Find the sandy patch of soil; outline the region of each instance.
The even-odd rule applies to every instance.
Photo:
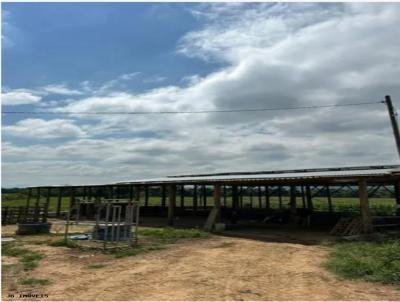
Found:
[[[342,280],[321,268],[320,264],[326,258],[327,252],[322,246],[275,242],[267,242],[238,238],[218,237],[214,236],[210,239],[187,241],[172,245],[167,249],[136,256],[118,259],[100,253],[82,252],[78,250],[61,247],[51,247],[43,245],[32,245],[31,248],[46,255],[39,267],[29,274],[37,278],[50,280],[51,284],[44,286],[19,286],[15,293],[28,292],[49,294],[49,300],[399,300],[398,290],[392,286],[356,281]],[[103,268],[89,269],[87,264],[105,264]],[[7,299],[9,289],[3,288],[3,299]]]

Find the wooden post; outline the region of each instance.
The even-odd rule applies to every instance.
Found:
[[[253,206],[253,188],[251,185],[250,190],[249,196],[250,204],[251,209]]]
[[[86,200],[87,194],[87,187],[85,186],[83,187],[82,188],[82,199],[85,200]]]
[[[27,202],[26,205],[27,209],[30,205],[30,200],[32,196],[32,188],[28,188]]]
[[[43,218],[43,222],[47,222],[47,219],[49,207],[51,194],[51,187],[48,187],[47,189],[46,202],[44,210]]]
[[[164,210],[166,206],[166,187],[167,186],[163,185],[161,187],[161,205]]]
[[[194,185],[193,190],[193,213],[194,215],[197,211],[197,203],[198,199],[196,198],[198,198],[197,193],[198,195],[197,190],[197,185]]]
[[[239,204],[238,187],[237,185],[232,185],[232,209],[235,210],[237,209]]]
[[[306,200],[305,195],[304,186],[301,186],[302,203],[303,210],[304,209],[306,208]]]
[[[227,189],[225,185],[223,187],[223,202],[225,208],[227,205]]]
[[[334,212],[333,211],[332,202],[331,194],[330,190],[329,185],[326,185],[326,191],[328,202],[328,208],[330,213]]]
[[[313,204],[312,199],[311,190],[309,185],[306,185],[306,197],[307,207],[311,213],[313,210]]]
[[[214,185],[214,206],[210,213],[204,226],[205,231],[211,231],[213,228],[216,222],[220,220],[221,200],[221,187],[219,184],[215,184],[217,185]]]
[[[169,188],[168,208],[168,220],[167,222],[169,226],[173,226],[174,222],[174,212],[176,200],[176,186],[174,185],[170,185]]]
[[[291,214],[295,215],[297,211],[296,198],[296,187],[292,185],[291,187],[290,185],[290,210]]]
[[[140,201],[141,186],[140,188],[140,186],[136,186],[135,189],[135,201]]]
[[[185,195],[184,197],[185,193],[185,190],[184,185],[181,185],[180,190],[180,207],[183,208],[184,208],[184,201]]]
[[[116,199],[120,199],[121,197],[121,195],[120,188],[121,190],[120,186],[116,186]]]
[[[270,209],[270,200],[269,187],[267,186],[265,186],[265,191],[266,207],[268,209]]]
[[[282,186],[278,186],[278,191],[279,205],[279,209],[283,208],[282,207]]]
[[[203,202],[203,209],[205,210],[207,207],[207,189],[205,185],[202,186]]]
[[[259,209],[263,208],[262,207],[262,197],[261,190],[261,186],[258,186],[258,197]]]
[[[39,207],[40,201],[40,187],[37,187],[37,193],[36,198],[35,207]]]
[[[88,196],[88,201],[92,201],[92,195],[93,191],[92,193],[92,188],[90,185],[88,188],[88,194],[87,198]]]
[[[110,199],[114,199],[114,187],[113,186],[109,186],[110,198]]]
[[[140,186],[135,186],[135,201],[139,203],[140,202],[141,188]]]
[[[134,197],[133,192],[133,185],[130,185],[129,188],[129,200],[132,201],[133,201],[133,195]]]
[[[58,190],[57,203],[57,210],[56,215],[59,216],[60,216],[61,212],[61,208],[62,194],[62,188],[61,186]]]
[[[243,191],[243,186],[240,186],[239,199],[240,202],[239,203],[240,208],[243,208],[243,195],[244,189]]]
[[[396,204],[396,215],[399,216],[400,216],[400,181],[396,181],[396,183],[394,185],[395,198]]]
[[[145,199],[145,204],[144,204],[147,208],[149,201],[149,187],[147,186],[144,187]]]
[[[71,211],[72,209],[75,205],[75,189],[76,188],[72,187],[70,189],[70,205],[69,210]]]
[[[358,183],[359,189],[360,208],[362,225],[363,225],[363,233],[368,234],[366,233],[371,233],[373,230],[372,221],[370,213],[369,204],[368,198],[367,183],[365,179],[360,179]]]

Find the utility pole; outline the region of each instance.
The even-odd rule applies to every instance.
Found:
[[[391,98],[389,95],[386,95],[385,98],[385,102],[387,106],[389,115],[391,122],[392,127],[397,149],[400,158],[400,133],[397,121],[396,114],[394,110]]]

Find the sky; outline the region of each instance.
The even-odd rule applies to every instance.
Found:
[[[2,115],[2,187],[68,184],[96,184],[143,179],[177,174],[368,165],[395,164],[399,161],[386,108],[380,101],[387,95],[391,95],[396,107],[400,107],[400,3],[85,3],[2,3],[2,111],[52,112],[47,114]],[[194,111],[257,108],[274,108],[356,103],[377,102],[371,105],[348,107],[252,112],[163,115],[66,115],[62,112]]]

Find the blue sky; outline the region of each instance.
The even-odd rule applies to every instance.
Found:
[[[13,111],[131,111],[196,110],[302,106],[375,101],[380,101],[385,94],[391,94],[397,106],[400,99],[400,88],[397,80],[400,76],[400,40],[392,38],[400,35],[400,4],[256,3],[2,3],[2,109]],[[184,173],[244,170],[298,168],[394,163],[398,162],[385,106],[379,104],[360,108],[356,112],[350,108],[311,111],[165,116],[150,116],[2,115],[2,156],[3,186],[113,182]]]

